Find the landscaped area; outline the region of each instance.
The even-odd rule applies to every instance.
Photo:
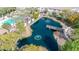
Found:
[[[39,8],[29,7],[30,8],[24,7],[26,8],[18,7],[3,7],[5,8],[0,7],[0,51],[79,51],[79,11],[75,9],[78,9],[76,8],[52,8],[54,7],[48,8],[43,8],[37,7]],[[50,26],[47,26],[48,25]]]

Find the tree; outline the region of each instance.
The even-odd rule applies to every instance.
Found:
[[[20,35],[20,39],[22,39],[22,33],[25,31],[24,22],[22,21],[18,22],[17,21],[16,28],[17,28]]]
[[[22,21],[18,22],[16,25],[17,29],[19,29],[19,31],[21,34],[24,30],[25,32],[24,22]]]
[[[75,23],[78,19],[79,21],[79,13],[75,12],[74,13],[69,16],[68,15],[68,19],[71,23]]]
[[[33,11],[33,18],[36,20],[37,19],[39,15],[39,11],[37,9]]]
[[[0,16],[1,16],[14,11],[16,10],[16,7],[1,7],[0,10]]]

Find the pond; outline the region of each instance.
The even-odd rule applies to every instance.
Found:
[[[54,38],[54,34],[53,36],[55,30],[53,30],[46,28],[46,25],[49,25],[61,28],[63,26],[59,25],[61,24],[57,22],[52,20],[52,19],[45,17],[43,17],[41,18],[33,24],[32,23],[31,27],[33,31],[31,36],[26,38],[22,38],[24,39],[18,41],[17,43],[17,47],[20,48],[25,45],[28,44],[28,45],[31,44],[35,45],[40,46],[46,47],[49,51],[58,51],[58,45],[56,39]]]

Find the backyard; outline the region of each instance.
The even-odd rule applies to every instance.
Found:
[[[6,20],[5,16],[8,16],[8,19],[12,18],[13,21],[12,22],[16,21],[15,22],[15,23],[8,24],[4,23],[1,23],[2,28],[1,26],[0,29],[1,29],[0,40],[0,51],[55,51],[53,50],[58,51],[58,50],[61,51],[79,51],[79,12],[71,10],[73,9],[71,8],[72,9],[68,8],[70,9],[66,8],[65,9],[63,8],[58,9],[54,8],[56,9],[53,8],[53,11],[49,10],[49,8],[45,8],[42,10],[40,10],[40,7],[38,8],[31,7],[27,8],[27,7],[23,9],[22,8],[12,7],[3,7],[5,8],[0,8],[0,22],[5,18]],[[53,35],[56,30],[51,30],[45,27],[47,25],[53,25],[61,28],[61,24],[60,26],[61,23],[65,24],[67,27],[71,27],[74,30],[68,39],[69,40],[65,40],[64,44],[60,47],[59,45],[58,47],[60,48],[57,48],[57,43],[54,39],[55,39]],[[57,22],[51,21],[50,17],[51,18],[51,17],[57,19],[54,21],[57,21]],[[25,19],[25,16],[27,20],[23,20]],[[58,21],[59,23],[57,23]],[[3,29],[3,33],[2,31]],[[55,19],[52,19],[53,20]]]

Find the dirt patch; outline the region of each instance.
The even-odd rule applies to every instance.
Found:
[[[22,34],[23,37],[28,37],[32,35],[32,28],[31,30],[30,25],[29,27],[27,24],[26,29]]]

